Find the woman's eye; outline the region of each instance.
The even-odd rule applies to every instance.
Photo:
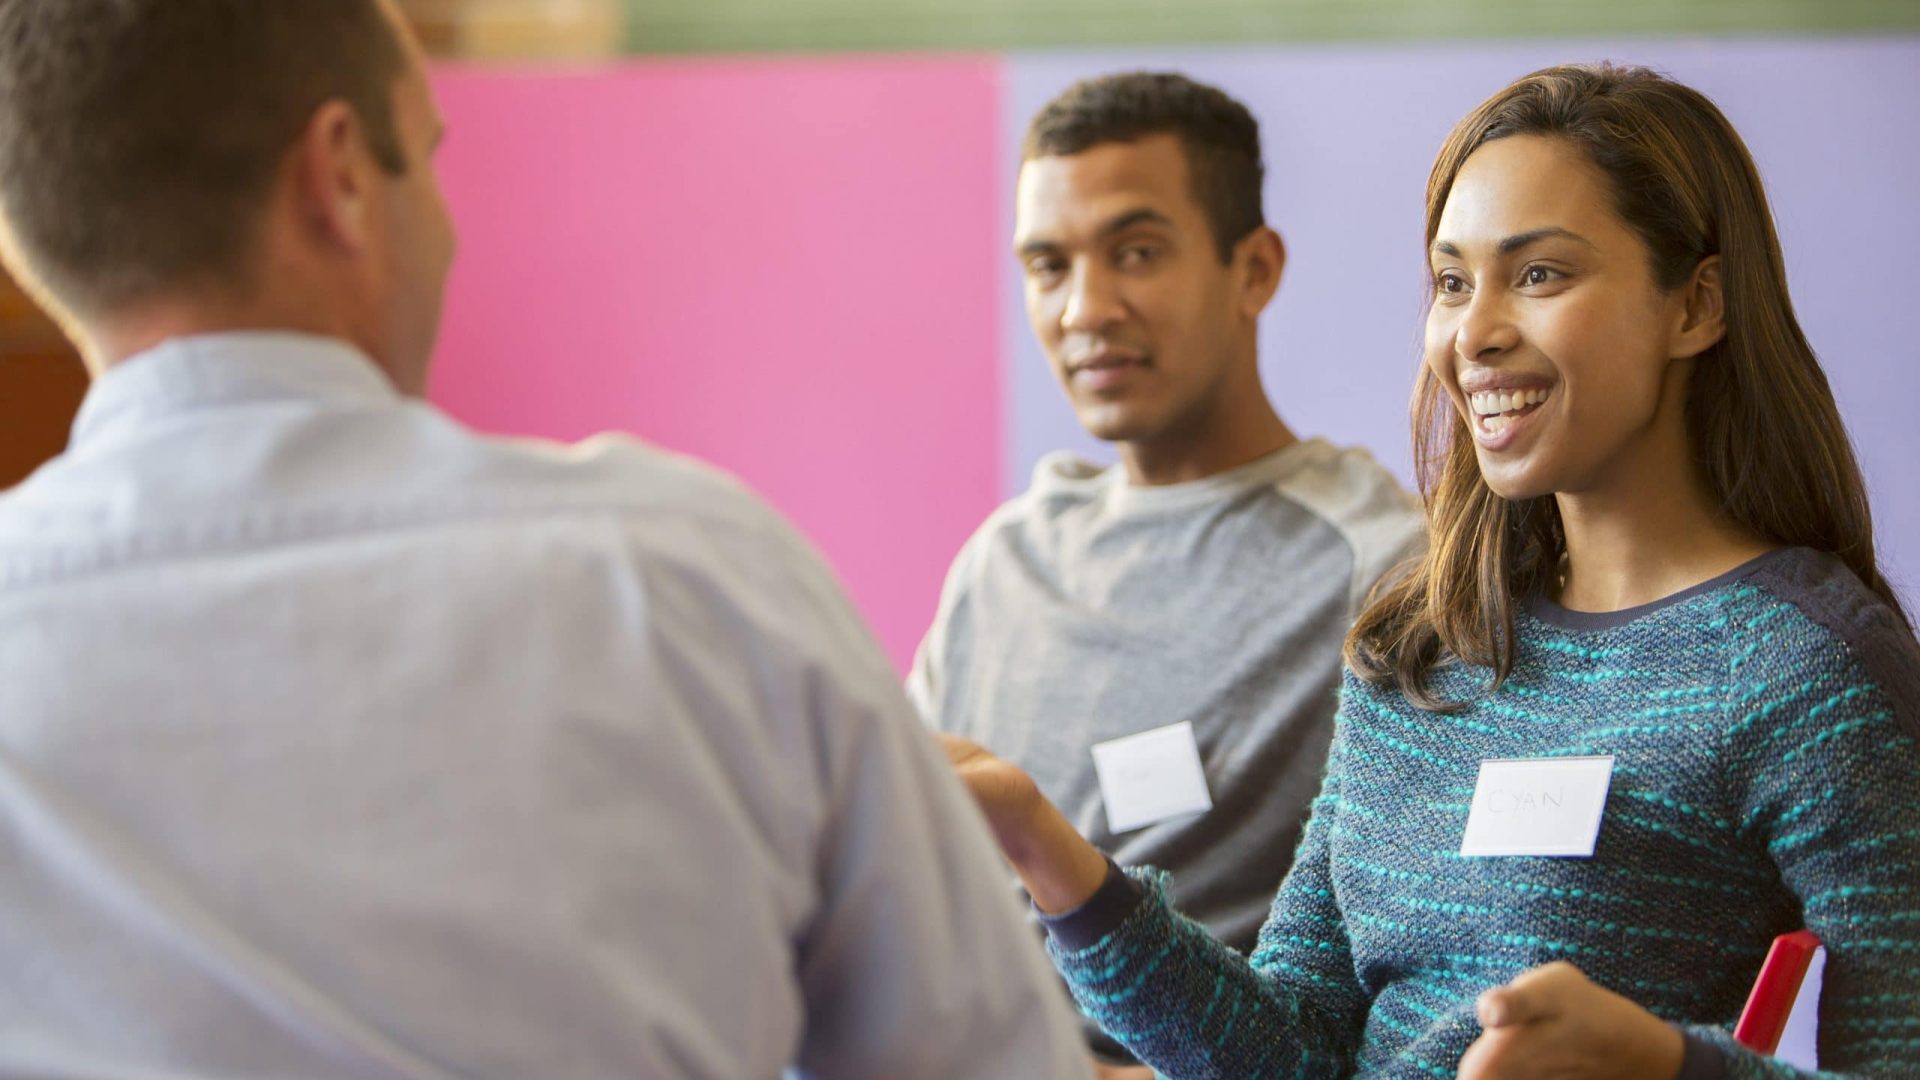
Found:
[[[1537,286],[1546,284],[1557,276],[1555,272],[1549,268],[1541,266],[1529,266],[1522,272],[1522,283],[1526,286]]]
[[[1435,291],[1442,294],[1458,294],[1466,291],[1467,285],[1463,278],[1453,272],[1443,272],[1435,276]]]

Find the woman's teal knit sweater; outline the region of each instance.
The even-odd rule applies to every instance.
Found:
[[[1347,676],[1327,776],[1296,859],[1250,959],[1226,949],[1166,905],[1161,874],[1143,867],[1118,876],[1081,910],[1052,920],[1049,948],[1083,1008],[1142,1059],[1173,1079],[1332,1076],[1448,1078],[1479,1032],[1475,996],[1547,961],[1568,960],[1595,980],[1684,1028],[1692,1073],[1740,1078],[1799,1075],[1736,1046],[1729,1034],[1773,937],[1805,925],[1828,947],[1820,1023],[1822,1068],[1861,1077],[1920,1077],[1920,654],[1910,630],[1833,558],[1789,548],[1657,604],[1609,616],[1584,615],[1539,602],[1518,618],[1512,677],[1488,694],[1486,671],[1457,666],[1439,673],[1438,688],[1468,707],[1447,716],[1414,708],[1394,690]],[[1608,754],[1617,759],[1593,857],[1464,858],[1458,852],[1482,760]]]

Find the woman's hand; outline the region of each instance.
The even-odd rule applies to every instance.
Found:
[[[1460,1060],[1459,1080],[1519,1080],[1523,1078],[1548,1077],[1573,1080],[1673,1080],[1680,1074],[1685,1044],[1678,1030],[1629,1000],[1600,987],[1569,963],[1558,962],[1530,970],[1506,985],[1486,991],[1478,1000],[1479,1019],[1485,1031]]]
[[[959,736],[941,733],[936,735],[955,773],[984,812],[996,839],[1011,861],[1018,863],[1027,845],[1027,836],[1039,814],[1039,808],[1045,801],[1032,777],[1019,767],[996,757],[979,745]]]
[[[1036,905],[1045,914],[1066,912],[1087,902],[1105,881],[1108,866],[1105,856],[1085,840],[1041,793],[1030,775],[965,738],[947,734],[936,735],[957,775],[984,811],[992,832]]]

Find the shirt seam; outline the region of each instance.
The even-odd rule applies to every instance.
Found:
[[[346,505],[277,509],[211,521],[182,521],[141,528],[104,541],[94,540],[92,549],[75,555],[69,548],[47,545],[53,556],[42,560],[19,554],[0,536],[0,589],[32,588],[137,567],[180,563],[242,551],[253,554],[331,540],[474,524],[532,520],[544,525],[559,519],[608,518],[625,523],[661,508],[633,504],[568,504],[546,496],[517,505],[415,505],[370,511]],[[764,525],[679,506],[672,511],[675,525],[734,528],[756,537],[768,534]]]

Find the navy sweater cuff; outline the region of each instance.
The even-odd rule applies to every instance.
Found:
[[[1684,1051],[1681,1070],[1675,1080],[1725,1080],[1727,1073],[1726,1060],[1720,1048],[1712,1042],[1690,1031],[1683,1029]]]
[[[1039,914],[1039,920],[1056,943],[1065,950],[1076,951],[1091,947],[1121,925],[1139,906],[1146,894],[1144,888],[1109,859],[1107,876],[1095,894],[1079,907],[1057,915]]]

